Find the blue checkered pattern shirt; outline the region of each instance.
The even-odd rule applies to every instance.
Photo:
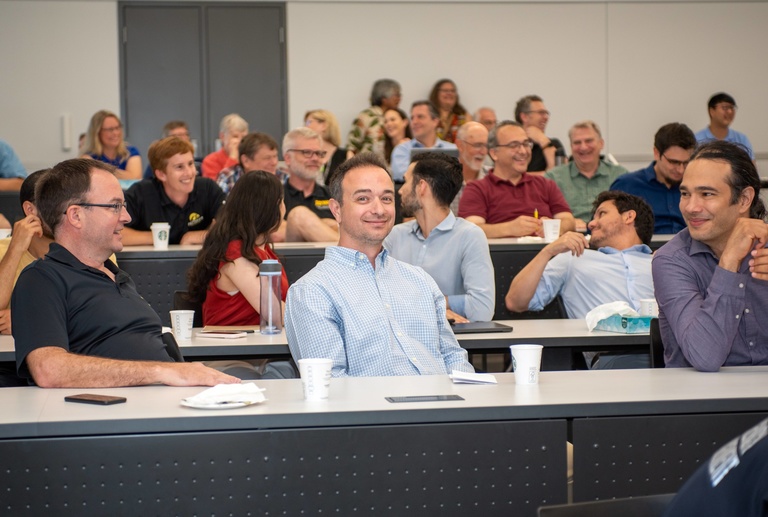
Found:
[[[331,358],[333,362],[332,376],[384,376],[446,374],[455,369],[467,372],[475,371],[467,360],[467,353],[459,345],[446,319],[445,300],[433,279],[421,269],[391,258],[385,249],[377,256],[375,270],[364,253],[338,246],[327,248],[324,260],[289,288],[287,297],[285,321],[287,338],[293,358]]]

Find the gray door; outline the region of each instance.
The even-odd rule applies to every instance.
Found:
[[[153,5],[127,2],[120,4],[120,21],[122,28],[121,65],[122,111],[128,140],[141,151],[145,164],[148,146],[160,136],[162,126],[168,121],[178,119],[186,121],[198,146],[198,157],[214,151],[220,119],[228,113],[237,112],[250,122],[251,131],[263,131],[280,140],[287,128],[286,69],[284,34],[284,4],[243,4],[233,5],[186,3]]]

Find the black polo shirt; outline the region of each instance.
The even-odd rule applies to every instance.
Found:
[[[20,376],[30,378],[25,361],[28,354],[37,348],[55,346],[77,354],[127,360],[171,361],[161,337],[161,322],[157,314],[138,293],[130,276],[108,260],[105,264],[115,275],[115,282],[102,271],[84,265],[65,248],[53,242],[45,258],[31,263],[20,275],[11,299],[12,332],[15,342],[17,369]]]
[[[152,222],[169,222],[170,226],[169,244],[179,244],[183,235],[189,231],[204,230],[208,229],[225,200],[225,195],[221,189],[215,182],[208,178],[196,177],[194,183],[194,187],[184,207],[180,207],[170,200],[165,191],[161,182],[155,178],[143,180],[131,186],[125,193],[127,210],[132,220],[126,227],[139,231],[150,231]]]
[[[309,197],[305,197],[303,191],[296,189],[288,181],[284,185],[284,201],[286,209],[286,216],[294,208],[298,206],[305,206],[308,208],[320,218],[333,218],[329,205],[330,194],[328,189],[324,186],[315,183],[315,188]]]

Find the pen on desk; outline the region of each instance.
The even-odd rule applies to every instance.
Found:
[[[539,218],[539,214],[537,209],[535,209],[534,212],[534,218],[537,219]]]

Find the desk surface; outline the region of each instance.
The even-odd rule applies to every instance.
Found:
[[[504,349],[511,344],[532,343],[541,344],[547,347],[585,347],[642,346],[650,344],[648,334],[623,334],[600,331],[589,332],[583,320],[569,319],[554,319],[552,320],[508,320],[500,322],[511,326],[515,329],[511,332],[480,334],[461,334],[456,337],[462,347],[471,351]],[[180,344],[183,355],[188,358],[201,359],[207,357],[266,357],[289,354],[285,333],[274,335],[262,335],[257,332],[239,339],[221,339],[201,338],[196,335],[199,329],[194,329],[192,341]],[[14,361],[15,357],[12,336],[2,335],[0,339],[0,361]]]
[[[137,433],[208,430],[266,429],[384,424],[486,421],[673,414],[726,413],[768,410],[768,367],[730,367],[715,373],[702,373],[689,369],[663,369],[543,372],[538,386],[516,386],[513,374],[496,374],[497,385],[454,385],[447,376],[350,378],[331,379],[330,400],[319,402],[304,402],[300,380],[257,381],[257,385],[266,389],[267,401],[263,404],[228,410],[196,410],[180,406],[180,400],[200,392],[200,387],[177,388],[162,386],[104,389],[44,389],[33,387],[0,389],[0,437],[63,436],[105,433]],[[98,406],[64,402],[64,396],[83,392],[124,396],[129,402],[112,406]],[[386,401],[385,396],[456,394],[464,397],[463,401],[393,404]]]

